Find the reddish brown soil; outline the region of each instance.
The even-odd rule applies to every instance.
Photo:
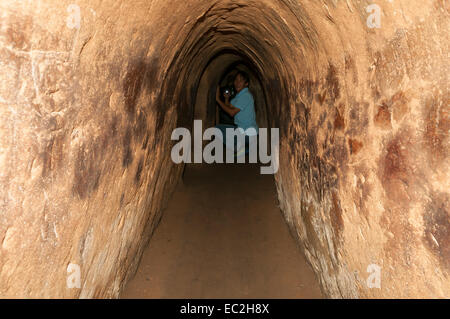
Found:
[[[129,283],[120,297],[124,298],[321,298],[322,294],[315,276],[292,236],[277,204],[273,175],[259,175],[259,164],[233,165],[188,165],[183,180],[178,186],[143,256],[135,277]]]

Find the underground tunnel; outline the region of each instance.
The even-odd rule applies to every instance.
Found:
[[[216,125],[220,117],[214,97],[215,87],[240,67],[250,74],[258,126],[279,129],[279,170],[270,178],[277,209],[252,215],[255,219],[281,217],[298,254],[304,258],[312,274],[324,298],[448,298],[450,294],[450,203],[448,55],[449,4],[444,0],[231,0],[35,1],[1,0],[0,5],[0,298],[118,298],[136,275],[145,250],[162,228],[167,209],[189,184],[184,176],[198,172],[197,186],[217,177],[209,164],[200,169],[171,161],[172,131],[181,127],[192,129],[194,120],[202,120],[205,128]],[[229,168],[233,186],[245,165],[220,166],[222,179]],[[68,285],[76,272],[80,278]],[[185,229],[177,236],[193,234]],[[263,178],[257,171],[254,182]],[[271,194],[272,188],[258,186]]]

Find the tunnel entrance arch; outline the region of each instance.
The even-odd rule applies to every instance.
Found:
[[[267,108],[267,96],[264,87],[263,77],[256,66],[246,57],[240,53],[234,50],[227,49],[219,52],[211,57],[200,76],[199,84],[197,88],[193,113],[193,120],[202,120],[206,127],[211,127],[218,123],[218,118],[219,110],[215,98],[215,91],[217,83],[223,85],[229,76],[237,69],[245,70],[250,75],[251,81],[250,89],[255,99],[255,109],[257,118],[257,122],[260,127],[268,127]]]
[[[261,80],[253,68],[243,61],[239,59],[237,62],[231,63],[223,73],[220,82],[221,86],[233,81],[237,70],[242,70],[248,73],[250,77],[250,82],[249,89],[253,96],[254,97],[255,105],[256,120],[259,127],[268,127],[267,111],[267,107],[264,92],[262,85]],[[223,112],[216,106],[216,123],[217,123],[222,119],[220,119]],[[212,103],[207,105],[207,107],[211,107],[213,102],[215,104],[214,95],[213,100],[207,102]],[[214,88],[212,86],[209,90],[214,92]],[[227,114],[225,114],[225,118],[227,118]],[[211,95],[208,96],[211,98]]]

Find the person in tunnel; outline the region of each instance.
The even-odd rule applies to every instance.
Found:
[[[225,112],[234,118],[234,125],[224,124],[218,124],[215,127],[221,130],[222,134],[223,142],[227,147],[234,147],[236,157],[240,157],[246,154],[248,155],[250,143],[257,141],[258,130],[259,130],[256,120],[253,95],[249,90],[250,79],[248,74],[244,71],[239,70],[235,76],[234,81],[236,96],[230,100],[230,94],[224,94],[225,101],[220,100],[220,86],[217,87],[216,96],[216,101]],[[240,144],[238,139],[234,139],[234,142],[226,140],[226,128],[236,129],[244,138],[244,143]]]

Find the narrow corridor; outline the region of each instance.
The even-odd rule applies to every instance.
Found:
[[[260,175],[258,164],[236,164],[194,165],[190,164],[186,169],[183,180],[178,186],[142,258],[137,273],[123,291],[121,298],[322,298],[316,277],[290,233],[277,204],[276,191],[272,175]]]

